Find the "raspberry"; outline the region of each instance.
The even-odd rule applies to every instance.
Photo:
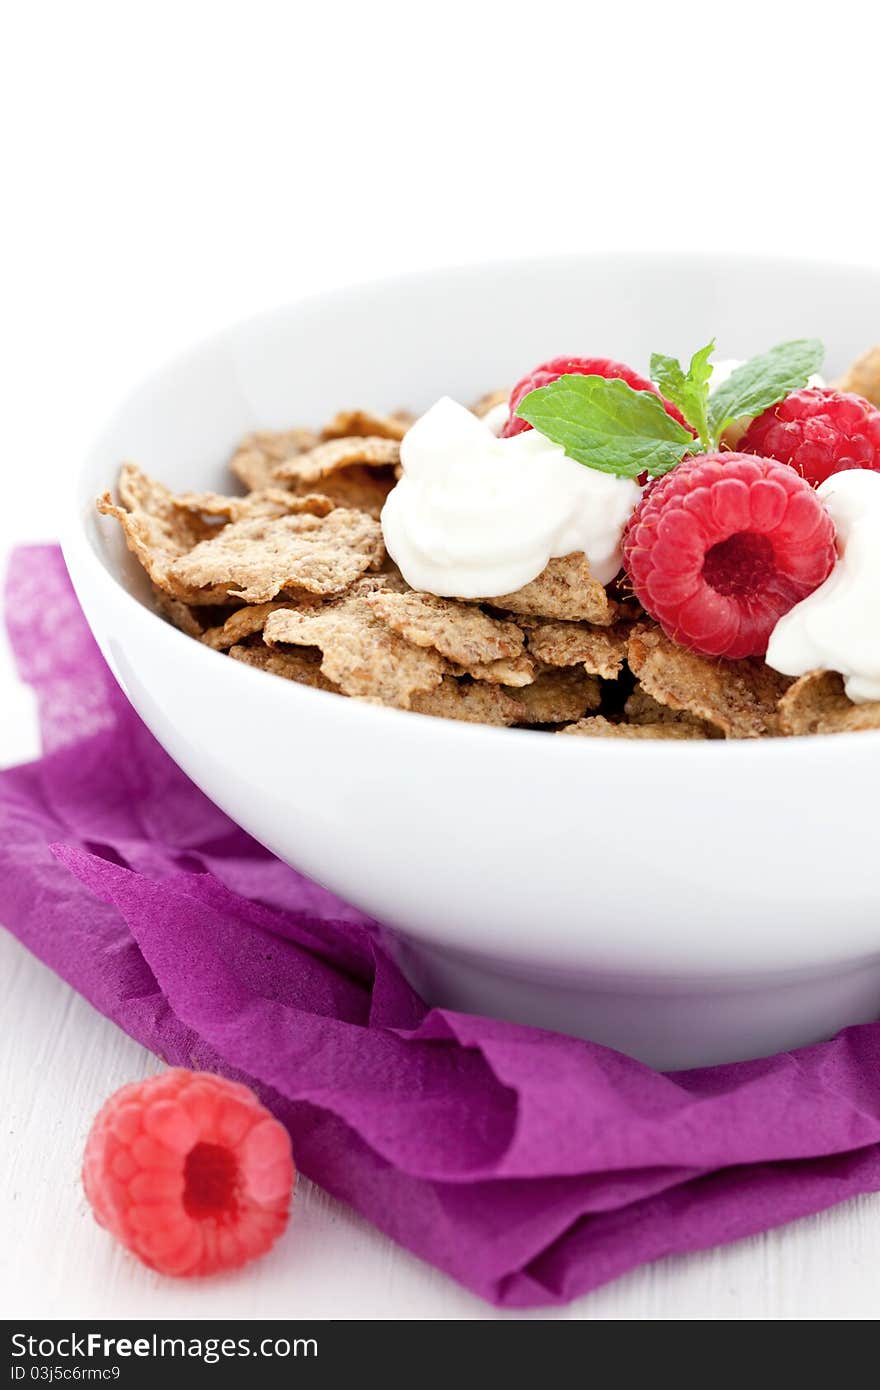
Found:
[[[793,467],[815,487],[834,473],[854,468],[880,470],[880,410],[859,395],[820,389],[804,389],[793,393],[755,419],[739,442],[740,451],[778,460]]]
[[[515,412],[521,400],[530,392],[544,386],[567,374],[593,375],[623,380],[636,391],[648,391],[660,395],[655,385],[625,364],[604,358],[559,357],[542,363],[517,383],[510,395],[510,415],[501,433],[503,437],[510,437],[533,427],[528,422],[516,416]],[[691,428],[677,407],[661,397],[667,413],[687,428]]]
[[[250,1089],[209,1073],[172,1069],[154,1078],[124,1086],[108,1099],[93,1122],[84,1153],[83,1184],[96,1219],[147,1265],[163,1274],[192,1277],[234,1268],[266,1252],[286,1227],[295,1172],[287,1130],[267,1112]]]
[[[793,469],[776,461],[734,453],[720,453],[686,460],[647,490],[630,521],[624,540],[624,562],[639,601],[673,641],[698,653],[734,659],[763,654],[777,619],[826,580],[835,562],[835,533],[831,518],[815,492]]]

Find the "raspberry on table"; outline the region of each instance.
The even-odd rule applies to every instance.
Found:
[[[163,1274],[195,1277],[235,1268],[265,1253],[286,1227],[295,1174],[288,1133],[247,1087],[209,1073],[172,1069],[158,1076],[124,1086],[107,1100],[94,1121],[85,1148],[82,1182],[96,1219],[145,1264]]]
[[[854,394],[818,388],[809,388],[794,392],[753,420],[738,444],[740,451],[778,460],[793,467],[810,483],[816,486],[835,473],[854,468],[880,470],[880,410],[864,398]]]
[[[688,459],[648,488],[631,519],[624,538],[624,563],[639,602],[673,641],[703,655],[736,659],[765,654],[770,634],[779,618],[826,580],[836,560],[834,527],[828,512],[811,486],[792,468],[777,461],[738,453],[721,453]]]
[[[627,365],[607,358],[558,357],[540,364],[518,382],[511,392],[508,420],[501,432],[501,437],[510,437],[533,427],[526,421],[516,416],[516,409],[525,396],[532,391],[548,385],[562,376],[570,374],[599,376],[624,380],[633,390],[647,391],[660,396],[656,386]],[[676,406],[661,396],[666,412],[694,434],[692,429]]]

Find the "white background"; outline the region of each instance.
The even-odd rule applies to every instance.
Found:
[[[879,20],[869,4],[761,3],[573,3],[313,4],[174,0],[13,4],[0,0],[0,132],[4,205],[0,218],[0,555],[16,542],[57,534],[64,480],[120,394],[148,368],[215,326],[316,288],[432,264],[585,248],[742,249],[880,263]],[[6,1315],[476,1317],[498,1316],[303,1184],[295,1227],[268,1259],[235,1278],[192,1289],[147,1275],[92,1226],[78,1192],[76,1172],[87,1123],[108,1092],[154,1065],[149,1058],[4,937],[0,941],[0,1102],[3,1112],[0,1188],[0,1305]],[[637,1272],[560,1314],[582,1318],[875,1318],[880,1310],[880,1199],[873,1198],[735,1247]],[[10,762],[35,748],[30,702],[0,650],[0,757]],[[602,351],[585,326],[584,351]]]

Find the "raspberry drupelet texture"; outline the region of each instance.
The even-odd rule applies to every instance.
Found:
[[[659,396],[659,392],[654,384],[625,364],[606,358],[558,357],[540,364],[518,382],[511,392],[509,418],[501,433],[503,437],[510,437],[533,427],[528,422],[516,416],[516,409],[527,394],[569,374],[590,375],[621,379],[636,391],[648,391]],[[692,429],[675,405],[661,397],[667,413],[687,428]]]
[[[639,601],[673,641],[703,655],[736,659],[765,654],[771,632],[779,618],[826,579],[835,562],[835,533],[831,518],[813,489],[790,467],[777,461],[734,453],[722,453],[688,459],[647,489],[629,524],[624,541],[624,563]]]
[[[295,1173],[288,1134],[248,1088],[209,1073],[173,1069],[143,1082],[126,1085],[109,1098],[96,1117],[86,1143],[82,1182],[96,1219],[144,1263],[163,1274],[194,1277],[234,1268],[266,1252],[286,1227]]]
[[[811,388],[797,391],[764,412],[752,422],[739,443],[739,451],[776,459],[793,467],[815,487],[832,474],[852,468],[880,469],[880,410],[861,396],[828,390]]]

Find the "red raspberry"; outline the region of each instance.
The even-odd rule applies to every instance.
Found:
[[[567,374],[591,375],[621,379],[636,391],[649,391],[659,396],[659,392],[654,384],[625,364],[604,358],[560,357],[542,363],[517,383],[510,395],[510,415],[501,433],[502,437],[510,437],[533,427],[528,422],[516,416],[515,411],[522,399],[530,392],[544,386]],[[661,397],[667,413],[687,428],[691,428],[677,407]]]
[[[287,1130],[267,1112],[250,1089],[209,1073],[172,1069],[158,1076],[122,1087],[105,1103],[95,1119],[85,1147],[82,1182],[96,1219],[148,1266],[164,1274],[192,1277],[234,1268],[266,1252],[286,1227],[295,1172]]]
[[[776,459],[793,467],[815,487],[832,474],[852,468],[880,470],[880,410],[859,395],[811,388],[794,392],[778,404],[765,411],[752,422],[739,444],[740,451]]]
[[[624,540],[624,561],[638,599],[673,641],[707,656],[739,658],[763,654],[776,621],[826,579],[835,561],[835,533],[831,518],[813,489],[791,468],[776,461],[733,453],[722,453],[686,460],[648,489],[630,521]]]

